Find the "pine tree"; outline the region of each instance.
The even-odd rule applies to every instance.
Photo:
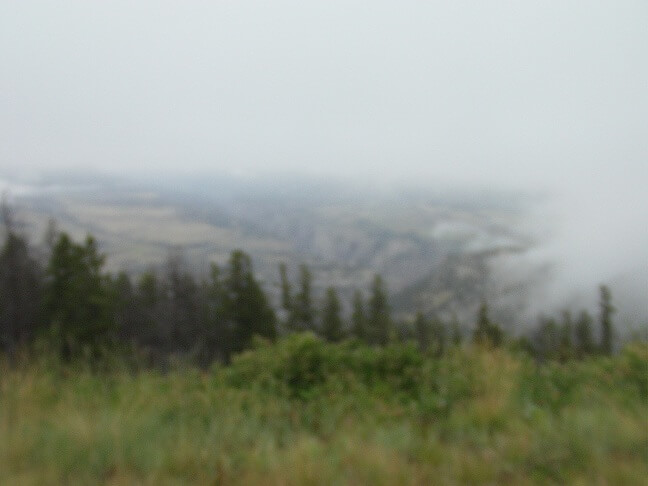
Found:
[[[601,341],[600,348],[602,353],[608,355],[612,353],[614,332],[613,330],[612,315],[616,310],[611,301],[611,293],[609,288],[604,285],[600,285],[600,298],[599,302],[601,333]]]
[[[491,321],[488,315],[488,306],[485,300],[483,300],[480,305],[477,318],[477,325],[473,334],[473,340],[477,343],[489,343],[494,346],[499,346],[503,338],[503,334],[499,326]]]
[[[456,346],[460,345],[463,339],[460,326],[457,317],[455,313],[453,313],[450,325],[451,338],[452,344]]]
[[[353,336],[361,340],[367,341],[367,325],[364,304],[364,299],[361,291],[356,289],[353,295],[352,305],[351,326],[351,332]]]
[[[165,313],[163,289],[159,281],[156,272],[152,269],[150,269],[140,276],[135,287],[135,306],[138,318],[136,327],[132,330],[133,336],[133,340],[142,347],[153,353],[161,353],[165,351],[166,343],[160,324]]]
[[[575,343],[577,351],[580,357],[590,354],[594,351],[594,344],[592,336],[592,324],[593,320],[589,313],[583,310],[579,315],[575,325]]]
[[[556,357],[559,353],[561,334],[554,317],[540,316],[539,321],[537,341],[538,343],[537,347],[541,357],[545,359],[551,359]]]
[[[567,310],[565,310],[562,315],[562,324],[560,332],[559,354],[559,358],[564,361],[572,357],[573,353],[573,340],[572,336],[574,331],[573,320],[571,313]]]
[[[486,302],[482,301],[478,310],[477,325],[473,333],[473,341],[476,343],[482,343],[486,341],[490,324],[488,316],[488,311]]]
[[[312,277],[307,265],[303,264],[300,267],[300,291],[295,297],[292,308],[293,314],[291,321],[298,330],[305,330],[316,331],[314,323],[315,312],[313,307],[311,291],[312,285]]]
[[[274,312],[268,303],[267,298],[253,274],[250,257],[241,250],[235,250],[231,255],[229,265],[229,272],[224,282],[225,298],[225,317],[231,326],[232,344],[231,349],[235,352],[241,351],[250,345],[253,336],[257,335],[273,339],[276,335],[276,318]]]
[[[160,298],[160,289],[157,277],[155,271],[149,270],[141,275],[137,284],[137,292],[142,303],[149,308],[153,308]]]
[[[447,333],[446,328],[444,324],[436,314],[431,320],[430,325],[434,354],[437,356],[441,356],[445,352],[446,344]]]
[[[373,344],[386,345],[389,339],[391,328],[391,320],[389,307],[387,299],[387,293],[382,279],[380,275],[376,275],[372,283],[371,290],[371,294],[369,299],[368,322],[368,332],[369,342]]]
[[[199,340],[203,330],[200,319],[201,313],[199,298],[199,289],[193,275],[189,270],[183,255],[179,250],[175,250],[168,257],[165,265],[164,280],[164,314],[158,317],[159,323],[162,327],[167,338],[167,351],[172,352],[177,352],[184,354],[197,352],[196,345],[200,346]]]
[[[133,340],[135,328],[138,324],[138,318],[136,306],[135,291],[128,273],[122,271],[118,273],[116,278],[108,277],[108,285],[110,290],[113,316],[115,322],[115,326],[120,339],[124,342],[129,342]]]
[[[425,351],[429,348],[430,342],[430,325],[422,312],[418,310],[414,323],[414,330],[419,348],[421,351]]]
[[[230,354],[230,347],[232,337],[225,318],[226,306],[226,295],[220,268],[217,264],[211,262],[209,277],[203,284],[203,307],[204,337],[204,359],[207,363],[218,356],[225,362]]]
[[[4,244],[0,250],[0,350],[5,349],[12,355],[16,347],[31,340],[40,329],[42,320],[39,312],[39,308],[42,297],[42,268],[32,253],[27,238],[21,235],[16,231],[11,210],[7,203],[3,201],[1,207],[5,238]]]
[[[283,261],[279,266],[281,294],[281,307],[283,315],[282,320],[283,330],[294,330],[296,326],[294,321],[296,317],[294,309],[294,304],[290,282],[288,278],[286,265]]]
[[[334,287],[329,287],[326,292],[322,316],[322,332],[325,339],[331,342],[336,342],[343,338],[342,320],[340,314],[341,308],[337,293]]]
[[[101,273],[105,258],[98,251],[95,240],[91,236],[87,237],[84,245],[75,244],[66,233],[60,234],[53,247],[46,273],[46,285],[44,299],[45,314],[54,327],[62,346],[62,352],[66,357],[78,352],[84,345],[93,347],[105,343],[109,340],[114,321],[111,319],[109,295],[107,291],[105,276]]]
[[[292,304],[291,285],[288,278],[287,273],[287,269],[286,264],[283,262],[279,264],[280,277],[281,293],[281,307],[287,311],[290,311],[292,308]]]

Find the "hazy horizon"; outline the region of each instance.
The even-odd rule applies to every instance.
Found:
[[[624,276],[632,279],[634,292],[648,294],[648,145],[648,5],[645,1],[520,3],[508,1],[412,2],[207,2],[0,2],[0,172],[34,177],[50,171],[73,176],[86,170],[128,178],[189,177],[193,174],[229,174],[260,179],[270,184],[288,177],[322,178],[365,187],[470,187],[551,193],[553,198],[530,214],[527,226],[543,243],[524,263],[550,261],[557,267],[554,292]]]

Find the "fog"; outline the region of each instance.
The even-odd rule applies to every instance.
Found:
[[[648,5],[645,1],[535,2],[491,1],[413,2],[264,2],[256,1],[180,2],[148,1],[132,2],[0,2],[0,173],[29,179],[47,171],[74,173],[87,169],[113,174],[151,177],[220,172],[271,179],[285,173],[327,177],[383,187],[397,184],[487,187],[545,192],[551,196],[525,223],[541,244],[515,268],[552,263],[553,280],[543,297],[557,302],[573,289],[613,280],[643,301],[648,292],[648,204],[645,187],[648,176]]]

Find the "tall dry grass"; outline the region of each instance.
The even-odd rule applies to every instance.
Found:
[[[539,365],[524,355],[504,349],[456,348],[437,360],[404,345],[375,350],[352,342],[331,346],[306,335],[288,338],[275,345],[264,344],[238,357],[229,368],[215,367],[209,371],[181,367],[166,374],[117,368],[98,372],[78,364],[64,366],[52,359],[30,360],[18,365],[0,364],[0,484],[502,484],[644,484],[648,473],[648,348],[644,343],[631,346],[615,357]]]

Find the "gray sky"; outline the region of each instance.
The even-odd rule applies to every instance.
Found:
[[[252,173],[293,170],[349,176],[373,175],[393,179],[519,184],[527,186],[595,183],[612,178],[616,186],[648,181],[648,3],[644,1],[369,1],[178,1],[42,2],[1,0],[0,15],[0,172],[19,166],[29,171],[60,168],[96,168],[108,171],[146,171],[161,168],[181,172],[215,169]]]
[[[318,1],[72,1],[42,2],[0,0],[0,172],[36,173],[54,169],[95,169],[122,174],[185,173],[214,170],[256,175],[292,171],[348,177],[352,181],[369,175],[382,185],[398,182],[478,184],[553,190],[557,196],[528,223],[545,241],[536,258],[557,263],[556,294],[563,295],[565,288],[589,288],[601,281],[629,280],[647,314],[645,296],[648,291],[648,39],[648,4],[647,0],[529,1]]]

